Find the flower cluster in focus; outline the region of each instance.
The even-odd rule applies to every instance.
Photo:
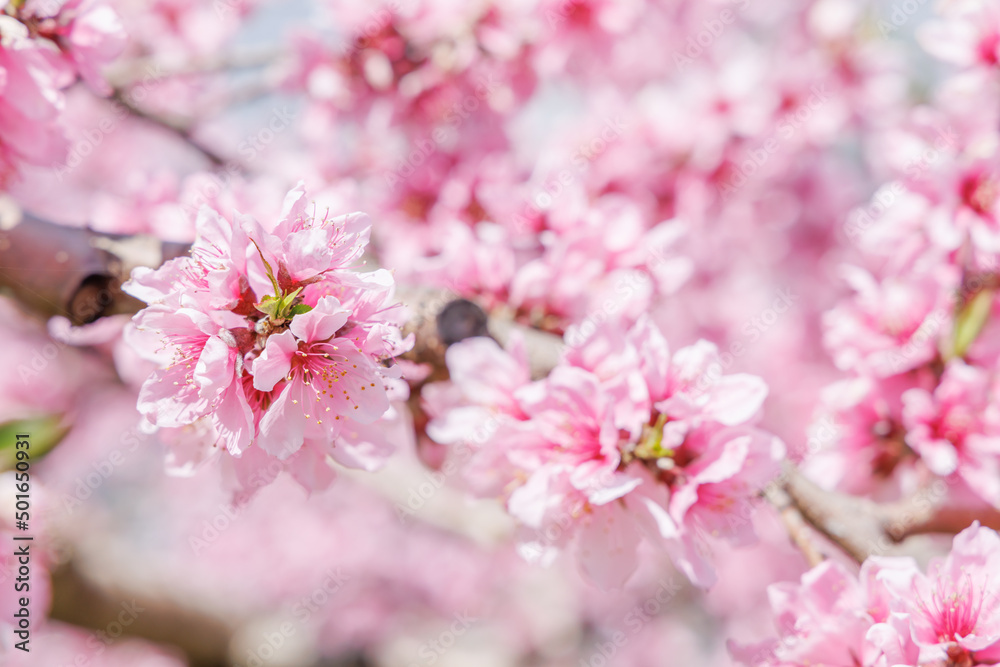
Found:
[[[521,551],[539,557],[574,540],[585,573],[606,587],[624,584],[637,565],[636,546],[645,536],[665,547],[679,568],[697,585],[710,586],[715,578],[707,542],[718,537],[738,546],[756,540],[751,517],[758,494],[777,473],[786,448],[779,439],[754,427],[768,390],[762,379],[744,374],[723,375],[718,349],[706,340],[672,352],[661,332],[645,316],[629,329],[609,324],[566,352],[560,364],[544,379],[532,381],[523,350],[516,344],[506,352],[489,338],[473,338],[455,345],[446,352],[451,381],[425,388],[422,394],[433,417],[427,433],[439,443],[472,447],[464,474],[478,494],[505,497],[507,510],[527,528]]]
[[[781,637],[755,646],[732,645],[733,654],[743,665],[787,665],[850,664],[865,667],[889,667],[895,665],[993,665],[1000,657],[1000,535],[976,523],[955,537],[952,551],[945,557],[932,560],[925,575],[911,558],[869,557],[857,576],[835,561],[826,561],[803,575],[800,583],[780,583],[769,586],[769,599]]]
[[[407,390],[389,360],[408,348],[398,328],[400,314],[393,301],[394,280],[388,271],[359,272],[353,269],[367,247],[371,222],[365,214],[355,213],[334,218],[313,213],[301,186],[289,192],[280,222],[268,229],[249,216],[237,215],[232,222],[211,209],[202,209],[197,222],[198,236],[189,255],[173,259],[157,269],[136,269],[124,289],[149,305],[134,318],[134,329],[126,333],[136,350],[162,365],[142,386],[137,407],[150,423],[160,428],[187,428],[183,441],[193,440],[196,427],[207,430],[207,439],[225,446],[240,474],[249,474],[269,457],[287,462],[292,473],[310,489],[325,485],[333,474],[325,463],[327,455],[347,466],[374,469],[392,449],[373,425],[390,410],[390,396]]]

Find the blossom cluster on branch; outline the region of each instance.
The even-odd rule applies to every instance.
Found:
[[[851,664],[875,667],[899,665],[966,665],[995,664],[1000,658],[1000,591],[996,576],[1000,563],[1000,535],[975,523],[955,537],[951,552],[946,557],[933,559],[924,574],[912,558],[873,557],[865,561],[857,575],[835,561],[827,561],[804,574],[800,582],[773,584],[767,591],[780,637],[754,645],[734,646],[733,655],[747,666],[768,665]]]
[[[223,444],[241,476],[250,476],[272,456],[287,462],[288,468],[308,489],[328,485],[333,471],[325,463],[327,455],[350,467],[375,469],[393,448],[375,425],[390,409],[390,394],[406,399],[406,384],[399,382],[400,372],[388,362],[413,343],[399,334],[400,315],[393,299],[394,280],[386,269],[360,273],[354,268],[364,253],[370,233],[371,220],[359,212],[331,218],[328,212],[320,214],[300,186],[288,194],[280,221],[266,227],[251,217],[236,214],[231,221],[206,208],[197,223],[198,235],[189,254],[169,261],[157,269],[137,269],[124,289],[147,303],[125,335],[136,351],[163,366],[144,383],[138,397],[138,409],[153,426],[193,431],[178,437],[187,453],[197,444]],[[204,423],[205,434],[192,432]]]
[[[914,110],[887,144],[894,180],[879,187],[868,204],[853,211],[844,223],[847,236],[861,251],[860,262],[843,267],[842,274],[853,293],[824,314],[824,341],[836,365],[848,374],[824,390],[817,410],[820,418],[839,423],[839,438],[806,466],[827,470],[826,484],[884,499],[917,491],[935,476],[948,480],[953,503],[970,507],[1000,508],[1000,416],[997,399],[1000,383],[1000,350],[996,346],[998,267],[1000,256],[998,138],[996,68],[987,3],[960,3],[917,33],[930,52],[964,66],[942,83],[936,108]],[[969,113],[978,107],[987,113]]]
[[[528,529],[524,546],[537,554],[575,540],[585,573],[605,585],[622,585],[636,567],[636,547],[643,534],[662,541],[680,568],[699,586],[715,583],[707,539],[724,539],[739,545],[755,541],[752,524],[734,510],[749,504],[777,472],[786,449],[778,438],[754,427],[768,389],[760,378],[743,374],[722,375],[717,348],[706,340],[672,352],[659,329],[643,316],[633,327],[607,326],[568,353],[545,379],[532,382],[519,340],[508,353],[489,338],[472,338],[450,347],[446,355],[451,381],[425,387],[422,393],[432,417],[427,433],[438,442],[474,447],[465,472],[471,487],[480,494],[505,497],[508,510]],[[470,443],[469,433],[486,435]]]

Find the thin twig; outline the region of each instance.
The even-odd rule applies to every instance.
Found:
[[[133,116],[158,126],[172,133],[199,152],[217,167],[225,166],[229,160],[202,144],[193,137],[188,124],[178,119],[169,119],[146,111],[136,106],[128,100],[126,92],[120,88],[116,88],[112,95],[112,99],[123,105]]]
[[[784,489],[776,485],[770,485],[765,489],[764,494],[766,498],[777,510],[791,540],[803,554],[810,567],[820,564],[825,558],[815,545],[809,534],[811,529],[802,515]]]
[[[109,82],[116,88],[125,88],[129,86],[179,76],[220,73],[234,70],[266,67],[280,62],[286,55],[284,50],[271,48],[260,49],[214,55],[188,60],[182,63],[164,64],[160,58],[135,58],[112,69],[108,75]]]

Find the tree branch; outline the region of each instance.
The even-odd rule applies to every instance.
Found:
[[[810,535],[810,526],[784,489],[776,485],[769,485],[764,492],[765,497],[777,510],[791,540],[800,550],[811,568],[821,563],[826,558],[816,547]]]
[[[116,583],[109,586],[92,580],[75,559],[51,572],[53,600],[50,618],[93,630],[107,632],[110,625],[116,622],[123,610],[123,604],[131,604],[136,611],[134,618],[123,630],[128,635],[175,647],[183,651],[191,667],[219,667],[229,664],[229,645],[234,631],[233,620],[210,614],[199,608],[172,603],[161,596],[150,595],[148,587]]]
[[[138,57],[116,64],[108,74],[109,82],[116,88],[122,88],[133,85],[141,85],[171,77],[210,74],[240,69],[251,69],[269,66],[280,62],[286,55],[285,50],[272,48],[257,48],[231,53],[206,55],[194,58],[182,63],[163,64],[160,59],[149,57]]]
[[[883,524],[885,517],[885,508],[870,500],[823,489],[808,479],[791,463],[785,465],[782,487],[791,502],[806,522],[860,563],[871,554],[888,555],[884,552],[894,550],[895,542],[887,539]]]
[[[28,308],[44,315],[63,315],[77,325],[92,322],[101,317],[135,310],[143,304],[120,290],[123,262],[119,257],[96,246],[94,241],[98,236],[84,229],[70,228],[45,222],[26,216],[11,227],[0,231],[0,288],[14,296]]]
[[[214,165],[218,168],[227,164],[228,160],[213,150],[205,146],[194,138],[188,123],[176,118],[168,118],[143,110],[130,101],[126,92],[120,88],[116,88],[111,96],[113,100],[124,106],[133,116],[165,129],[199,152]]]
[[[972,508],[950,505],[945,480],[938,479],[907,498],[893,503],[878,503],[871,500],[820,488],[788,462],[782,476],[782,487],[795,508],[808,523],[860,563],[870,556],[899,555],[911,555],[907,539],[914,536],[929,534],[957,534],[977,520],[983,525],[995,529],[1000,529],[1000,511],[989,507]]]

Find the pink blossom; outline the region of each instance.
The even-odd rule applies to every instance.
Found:
[[[957,204],[952,225],[957,235],[967,234],[976,247],[986,253],[995,253],[1000,251],[1000,176],[992,161],[976,161],[972,165],[958,173],[954,185],[954,196]]]
[[[708,586],[715,582],[708,543],[721,538],[739,547],[756,542],[756,534],[749,518],[752,513],[755,496],[776,474],[785,451],[783,443],[773,436],[753,429],[740,428],[728,429],[713,425],[700,428],[687,435],[678,446],[667,450],[669,458],[657,459],[658,479],[670,488],[670,497],[665,509],[652,501],[646,504],[679,568],[697,585]]]
[[[1000,568],[1000,538],[995,531],[982,527],[976,522],[954,538],[952,550],[944,559],[933,559],[929,566],[927,575],[917,574],[906,601],[910,614],[913,639],[920,648],[921,664],[935,660],[949,660],[960,663],[971,658],[977,663],[988,664],[1000,659],[1000,601],[996,578]]]
[[[524,310],[539,309],[573,322],[584,320],[587,313],[599,312],[610,303],[615,304],[613,311],[619,318],[635,320],[656,297],[674,293],[688,280],[693,270],[692,261],[675,250],[687,230],[681,221],[673,220],[652,225],[645,221],[641,210],[618,197],[608,196],[577,218],[571,215],[556,232],[542,236],[542,256],[519,267],[511,282],[510,297],[513,304]]]
[[[833,354],[835,362],[840,369],[863,369],[882,377],[894,375],[927,363],[937,354],[937,341],[944,335],[949,299],[945,287],[952,271],[944,268],[937,274],[920,274],[891,276],[880,281],[861,268],[844,268],[844,276],[857,294],[852,300],[828,311],[824,317],[825,330],[824,341]]]
[[[139,410],[153,423],[163,426],[174,427],[190,423],[212,411],[219,394],[235,379],[235,349],[231,349],[219,334],[225,330],[208,315],[194,308],[161,305],[148,307],[136,320],[137,335],[130,339],[144,351],[157,355],[163,350],[171,355],[164,368],[155,372],[143,386],[139,399]]]
[[[46,3],[35,0],[29,0],[19,13],[19,18],[32,27],[38,35],[52,41],[63,53],[65,58],[91,88],[104,95],[111,94],[111,88],[101,75],[101,69],[119,56],[125,48],[126,38],[120,19],[112,7],[99,0],[68,0],[61,5],[55,14],[44,13],[47,8]]]
[[[803,574],[800,581],[773,584],[768,587],[768,599],[780,634],[776,640],[755,646],[730,645],[732,656],[745,665],[805,666],[812,664],[846,664],[885,667],[896,665],[916,665],[918,649],[910,638],[908,619],[899,609],[895,589],[907,586],[919,574],[912,560],[893,558],[870,558],[862,566],[859,576],[850,572],[842,564],[828,560]]]
[[[118,16],[112,7],[101,0],[66,0],[57,4],[28,0],[15,10],[8,12],[25,26],[34,39],[41,41],[61,54],[66,66],[81,77],[91,88],[103,95],[110,95],[111,88],[101,75],[101,69],[119,56],[125,48],[126,37]]]
[[[390,408],[387,386],[399,374],[379,363],[406,350],[411,343],[398,333],[399,313],[392,300],[393,282],[388,272],[357,273],[351,268],[367,245],[370,223],[364,214],[319,218],[309,214],[302,186],[287,195],[283,214],[271,233],[250,217],[236,214],[234,222],[207,208],[198,213],[196,240],[189,255],[172,260],[155,270],[137,269],[125,289],[151,304],[135,317],[135,331],[128,337],[139,352],[165,366],[146,381],[139,395],[139,409],[151,423],[164,428],[181,428],[205,419],[212,423],[200,436],[222,442],[232,457],[248,457],[241,465],[250,471],[263,463],[257,449],[286,462],[292,475],[309,485],[325,486],[330,481],[325,460],[328,455],[345,464],[371,469],[390,451],[382,441],[360,428],[379,420]]]
[[[716,348],[704,340],[671,356],[661,333],[644,318],[624,335],[613,326],[604,327],[567,352],[562,363],[546,378],[529,384],[524,366],[490,342],[475,338],[453,345],[447,354],[452,381],[434,390],[428,433],[441,443],[471,445],[473,454],[466,467],[480,493],[504,495],[510,513],[535,532],[527,552],[537,555],[554,546],[574,543],[583,569],[605,585],[621,585],[635,566],[635,548],[645,535],[666,547],[678,565],[697,585],[710,586],[714,577],[705,546],[706,539],[722,538],[741,545],[756,539],[746,513],[754,496],[776,473],[785,448],[778,439],[750,427],[766,394],[766,385],[752,376],[722,375]],[[597,549],[600,531],[614,534],[615,548],[610,552]],[[480,436],[473,444],[459,437],[463,428],[476,429]]]
[[[8,184],[24,163],[45,166],[55,166],[65,155],[68,143],[57,121],[64,107],[64,99],[60,89],[68,83],[66,72],[47,48],[30,40],[23,26],[0,12],[0,186]]]
[[[901,470],[911,469],[916,460],[905,441],[902,394],[918,385],[916,379],[908,374],[879,380],[867,376],[852,377],[833,383],[824,389],[812,427],[810,442],[814,444],[803,458],[802,467],[817,483],[833,488],[840,488],[852,493],[898,494],[900,490],[891,480],[899,480]]]
[[[802,576],[800,583],[771,584],[768,594],[781,637],[759,647],[731,645],[733,656],[746,665],[804,665],[825,663],[888,667],[895,665],[992,664],[1000,657],[1000,601],[995,574],[1000,563],[1000,536],[976,522],[955,537],[951,552],[945,557],[932,559],[926,575],[920,572],[912,559],[869,557],[863,564],[858,578],[837,562],[825,561]]]
[[[942,17],[923,25],[918,33],[921,44],[932,54],[944,60],[964,67],[977,66],[996,67],[1000,62],[1000,11],[987,0],[960,0],[943,5]]]
[[[775,622],[782,634],[776,652],[774,664],[807,664],[812,661],[851,664],[870,664],[865,655],[864,639],[873,619],[856,612],[865,607],[866,600],[860,584],[843,566],[830,560],[814,568],[802,576],[800,584],[786,583],[774,584],[768,588],[768,597],[774,613]]]
[[[384,387],[370,380],[378,374],[370,357],[363,354],[349,338],[335,337],[352,313],[343,309],[335,298],[326,295],[311,311],[294,317],[289,329],[268,337],[266,345],[253,364],[254,387],[261,391],[271,391],[279,381],[285,380],[283,388],[261,422],[259,444],[265,451],[282,458],[299,449],[305,439],[333,440],[339,433],[339,421],[349,419],[365,424],[377,420],[389,407]]]
[[[992,376],[983,370],[957,360],[950,362],[933,393],[915,387],[903,394],[903,419],[907,430],[906,441],[921,457],[931,471],[940,476],[958,475],[977,494],[992,505],[1000,507],[1000,434]]]

